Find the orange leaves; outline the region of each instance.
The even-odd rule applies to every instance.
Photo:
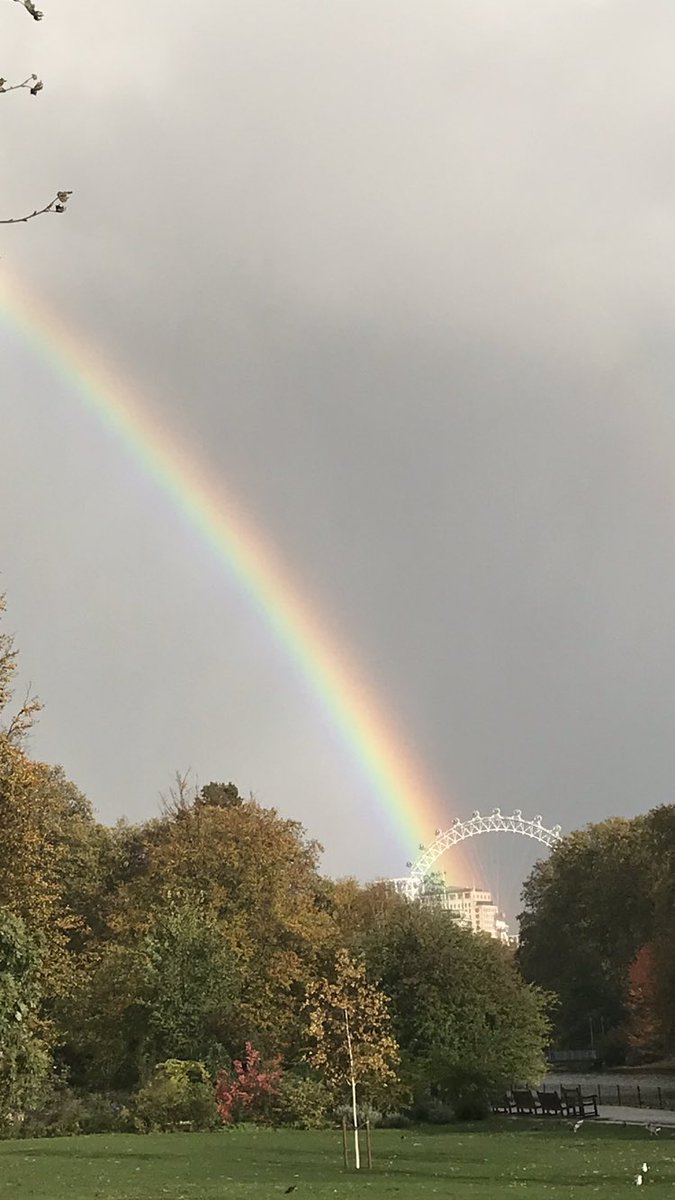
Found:
[[[658,966],[653,946],[648,943],[640,949],[630,966],[628,976],[628,990],[626,1004],[628,1013],[627,1036],[630,1045],[643,1054],[648,1055],[658,1051],[661,1031],[658,1010],[658,987],[659,979]]]

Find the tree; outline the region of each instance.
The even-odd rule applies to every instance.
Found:
[[[316,963],[329,943],[332,932],[331,918],[316,901],[322,886],[317,867],[319,846],[306,838],[302,825],[248,800],[238,804],[195,803],[136,832],[140,840],[134,852],[144,860],[135,875],[119,888],[109,922],[118,930],[148,929],[167,891],[197,900],[212,916],[236,964],[241,986],[237,1008],[238,1028],[233,1031],[233,1052],[237,1052],[247,1038],[265,1054],[297,1055],[300,1051],[299,1015],[307,981],[316,976]]]
[[[167,818],[175,818],[192,810],[208,806],[225,808],[238,807],[244,802],[235,783],[212,782],[200,788],[190,782],[190,770],[183,772],[176,770],[174,777],[174,783],[169,789],[168,795],[161,793],[162,811]]]
[[[613,818],[567,836],[545,862],[536,865],[524,888],[525,909],[521,917],[520,963],[527,978],[558,994],[560,1001],[555,1017],[557,1039],[563,1047],[577,1048],[587,1045],[593,1033],[601,1033],[600,1048],[620,1059],[627,1049],[626,1033],[631,1023],[630,974],[640,950],[647,945],[652,946],[655,986],[653,1013],[660,1023],[659,1039],[666,1053],[675,1047],[675,805],[662,806],[632,820]]]
[[[200,789],[196,802],[196,806],[208,806],[225,808],[240,807],[243,801],[235,784],[231,782],[227,784],[211,782]]]
[[[39,1016],[41,995],[40,976],[40,952],[37,940],[30,936],[23,921],[5,909],[0,909],[0,1127],[40,1098],[51,1064],[47,1031]]]
[[[646,945],[641,948],[629,968],[626,1006],[628,1014],[626,1032],[628,1044],[642,1058],[656,1058],[661,1048],[661,1026],[657,1006],[658,984],[657,963],[652,945]]]
[[[32,695],[29,687],[23,702],[13,713],[6,714],[14,697],[14,683],[18,665],[18,652],[12,635],[3,631],[0,635],[0,737],[4,742],[13,746],[21,745],[32,726],[41,705],[38,699]],[[0,621],[4,616],[6,609],[6,597],[0,593]]]
[[[639,948],[651,939],[652,913],[652,868],[644,837],[644,817],[632,821],[614,818],[569,835],[554,849],[549,858],[535,866],[523,889],[525,907],[520,919],[521,938],[518,956],[524,976],[560,997],[555,1020],[558,1043],[565,1048],[587,1047],[592,1029],[616,1038],[626,1022],[625,998],[628,969]]]
[[[166,1059],[204,1060],[214,1072],[228,1056],[233,1039],[234,1008],[240,986],[236,963],[211,913],[204,905],[188,896],[166,894],[147,929],[126,932],[103,943],[88,972],[83,975],[79,987],[59,1008],[65,1043],[63,1058],[78,1084],[104,1080],[109,1086],[133,1086]]]
[[[663,805],[649,812],[644,819],[644,836],[653,879],[653,930],[651,940],[654,957],[655,992],[654,1001],[655,1013],[659,1021],[661,1044],[666,1055],[675,1054],[675,805]]]
[[[3,851],[0,861],[0,904],[22,918],[30,932],[40,937],[42,946],[41,959],[46,998],[68,989],[73,965],[67,951],[85,947],[90,931],[86,920],[93,915],[92,905],[97,886],[97,872],[101,846],[107,842],[107,834],[95,821],[88,801],[66,777],[63,770],[32,761],[18,742],[15,720],[6,732],[0,732],[0,827],[2,831]],[[31,702],[24,706],[24,714],[29,710]]]
[[[41,207],[19,217],[12,217],[0,219],[0,224],[10,224],[25,223],[39,216],[49,213],[61,214],[66,211],[66,206],[71,195],[71,191],[59,190],[51,201]],[[0,94],[21,90],[28,91],[31,96],[36,96],[40,94],[44,87],[42,80],[32,72],[28,77],[19,83],[9,84],[6,79],[0,77]],[[20,3],[32,18],[36,21],[40,21],[43,16],[42,11],[38,10],[32,0],[14,0]]]
[[[396,1079],[396,1067],[399,1061],[399,1050],[391,1029],[391,1020],[387,1000],[382,991],[367,980],[365,962],[350,955],[346,949],[341,949],[336,956],[333,978],[313,981],[308,987],[306,1005],[310,1046],[307,1052],[307,1060],[322,1076],[336,1096],[348,1086],[351,1093],[356,1169],[360,1168],[358,1126],[357,1085],[369,1087],[380,1091]]]
[[[152,930],[142,940],[142,951],[146,957],[147,973],[144,985],[145,1000],[148,1010],[148,1039],[151,1058],[156,1062],[168,1057],[203,1060],[213,1068],[225,1057],[224,1045],[230,1044],[232,1010],[240,988],[236,964],[211,912],[192,898],[168,896],[165,911],[159,915]]]
[[[401,1074],[419,1100],[427,1096],[453,1102],[456,1079],[473,1075],[487,1089],[501,1087],[515,1079],[538,1083],[545,1070],[544,1051],[549,1035],[547,1012],[550,997],[523,982],[510,949],[491,939],[460,928],[447,913],[412,903],[381,886],[363,889],[357,906],[350,902],[349,917],[354,945],[364,953],[371,973],[379,979],[390,1003],[394,1032],[402,1054]]]
[[[31,761],[24,749],[26,737],[40,708],[39,701],[28,691],[22,703],[11,711],[18,660],[13,637],[4,632],[0,636],[0,826],[3,842],[0,864],[0,904],[22,918],[32,932],[41,934],[53,948],[64,940],[56,928],[54,918],[58,900],[57,865],[60,851],[53,834],[54,809],[49,784],[49,770],[42,765]],[[5,598],[0,596],[0,618],[5,612]],[[50,965],[52,957],[46,952],[42,959],[45,966]]]

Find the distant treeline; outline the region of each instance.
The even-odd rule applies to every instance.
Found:
[[[347,1071],[340,1064],[343,1009],[352,1006],[360,1100],[390,1117],[462,1111],[479,1115],[490,1092],[514,1081],[535,1082],[541,1077],[553,1018],[557,1045],[586,1045],[592,1024],[607,1056],[658,1056],[675,1046],[675,807],[663,808],[633,821],[610,821],[570,836],[533,872],[526,885],[521,947],[516,957],[510,948],[457,927],[448,914],[408,902],[386,886],[327,879],[319,870],[320,848],[296,822],[241,796],[235,784],[213,782],[197,790],[179,778],[155,820],[109,827],[95,820],[90,803],[61,770],[32,760],[25,739],[39,705],[30,700],[17,710],[11,705],[16,653],[9,635],[0,639],[0,941],[0,1126],[19,1122],[67,1090],[73,1126],[84,1127],[75,1102],[89,1094],[120,1095],[114,1110],[135,1111],[139,1128],[152,1125],[151,1109],[197,1089],[210,1114],[217,1089],[220,1116],[279,1105],[284,1093],[294,1120],[311,1122],[348,1100]],[[332,995],[333,1013],[320,1010]]]
[[[211,783],[196,791],[179,779],[155,820],[108,827],[95,820],[90,803],[60,769],[32,761],[24,741],[37,707],[33,702],[12,712],[12,681],[17,655],[7,634],[0,640],[0,709],[6,716],[0,739],[0,1120],[36,1105],[55,1079],[78,1091],[131,1093],[151,1080],[157,1064],[178,1061],[202,1064],[211,1079],[251,1051],[283,1073],[339,1091],[343,1084],[316,1039],[329,1036],[308,1001],[329,991],[342,967],[371,989],[372,1010],[379,1013],[377,1028],[360,1034],[360,1098],[388,1111],[447,1099],[458,1091],[540,1077],[548,1034],[547,997],[522,979],[511,949],[458,928],[448,915],[408,903],[385,886],[327,879],[319,870],[320,847],[308,838],[300,824],[241,796],[233,783]]]

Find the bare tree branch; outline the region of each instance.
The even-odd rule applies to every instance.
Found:
[[[41,215],[48,213],[64,213],[67,202],[72,193],[71,191],[59,191],[51,202],[40,209],[37,209],[25,216],[2,219],[0,219],[0,225],[8,224],[23,223],[27,222]]]
[[[194,804],[198,794],[198,785],[190,783],[191,767],[183,772],[176,770],[174,778],[174,785],[169,788],[168,796],[160,791],[160,800],[161,810],[164,816],[176,818],[190,810]]]
[[[49,213],[61,214],[65,211],[67,202],[72,193],[68,191],[59,191],[51,201],[43,207],[20,217],[0,219],[0,225],[10,224],[25,223],[39,216]],[[24,89],[29,90],[31,95],[36,96],[44,87],[43,82],[34,73],[19,83],[8,85],[4,78],[0,78],[0,94],[5,94],[11,91]],[[43,13],[37,9],[33,0],[14,0],[22,5],[32,18],[37,21],[42,19]]]
[[[16,744],[22,742],[34,723],[38,713],[42,710],[42,704],[32,692],[29,683],[23,703],[20,708],[14,715],[3,733],[9,742]]]
[[[37,10],[32,0],[16,0],[16,2],[20,3],[33,18],[34,20],[38,21],[43,18],[43,14],[41,11]]]
[[[44,87],[43,83],[36,74],[31,74],[27,79],[20,83],[9,86],[4,78],[0,78],[0,94],[8,93],[15,90],[25,89],[30,90],[31,95],[36,96]]]

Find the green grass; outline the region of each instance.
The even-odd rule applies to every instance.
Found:
[[[503,1120],[484,1125],[415,1131],[375,1130],[373,1136],[374,1168],[345,1173],[339,1132],[270,1131],[249,1127],[231,1132],[142,1136],[122,1135],[0,1142],[0,1200],[217,1200],[274,1200],[295,1184],[294,1200],[343,1198],[429,1200],[436,1195],[448,1200],[499,1200],[516,1195],[557,1198],[584,1197],[612,1200],[634,1192],[633,1178],[644,1158],[651,1168],[645,1182],[650,1197],[672,1196],[675,1185],[675,1135],[664,1132],[659,1139],[651,1139],[644,1130],[588,1124],[575,1136],[565,1124]]]

